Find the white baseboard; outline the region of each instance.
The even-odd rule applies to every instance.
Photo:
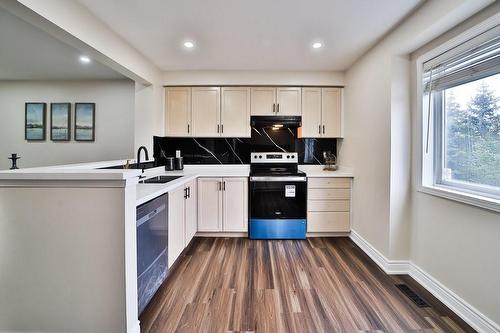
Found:
[[[406,274],[410,276],[451,310],[466,322],[473,328],[479,332],[490,333],[500,333],[500,325],[497,324],[445,286],[432,276],[410,261],[400,260],[390,260],[387,258],[356,232],[352,229],[350,237],[383,271],[390,275],[399,274]]]
[[[322,237],[349,237],[350,232],[307,232],[306,236],[307,238]]]
[[[411,263],[406,260],[390,260],[381,253],[355,231],[351,230],[350,238],[385,272],[390,275],[401,274],[408,274]]]

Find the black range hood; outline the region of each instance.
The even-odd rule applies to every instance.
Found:
[[[301,127],[301,116],[251,116],[251,124],[253,127],[257,127],[281,125],[285,127]]]

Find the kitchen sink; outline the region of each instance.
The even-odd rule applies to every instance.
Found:
[[[157,177],[147,178],[149,179],[140,180],[139,183],[150,184],[161,184],[169,182],[182,177],[183,176],[155,176]]]

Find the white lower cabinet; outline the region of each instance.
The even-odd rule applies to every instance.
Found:
[[[307,232],[350,232],[350,226],[351,189],[351,178],[335,178],[308,178],[308,193]]]
[[[197,184],[196,180],[192,180],[185,185],[186,190],[185,209],[185,245],[187,246],[191,241],[195,235],[197,231]]]
[[[207,178],[203,177],[198,179],[198,231],[205,232],[246,232],[248,229],[248,179],[241,177],[213,178],[211,177]]]
[[[197,184],[195,179],[178,188],[178,189],[168,192],[168,267],[170,268],[185,248],[190,242],[194,236],[197,230]]]
[[[184,193],[184,187],[181,187],[168,193],[168,267],[170,268],[181,253],[185,246],[185,215],[184,200],[185,202]]]

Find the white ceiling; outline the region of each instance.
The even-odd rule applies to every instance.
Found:
[[[141,0],[78,0],[88,9],[163,70],[344,70],[423,0]],[[182,46],[182,41],[188,39],[196,40],[195,50],[186,51]],[[311,43],[318,40],[325,44],[321,50],[312,50]]]
[[[0,80],[77,80],[100,79],[124,79],[125,77],[117,72],[95,61],[85,65],[79,63],[80,51],[64,43],[45,32],[8,12],[0,9]]]

